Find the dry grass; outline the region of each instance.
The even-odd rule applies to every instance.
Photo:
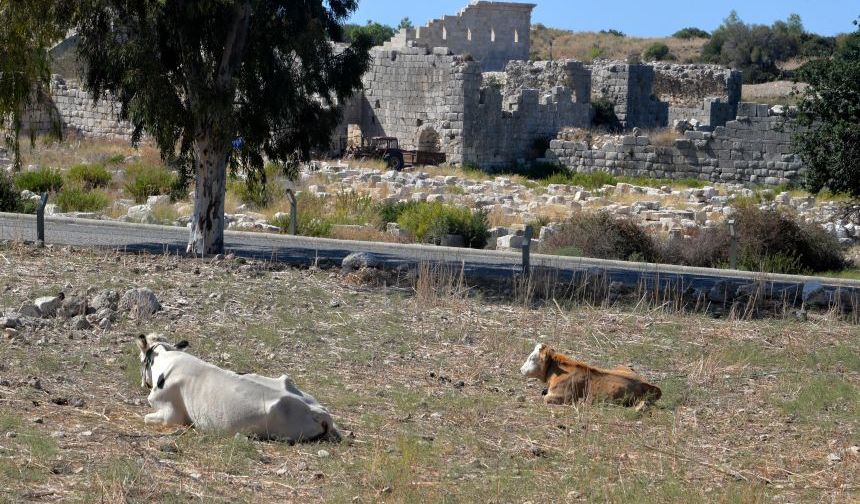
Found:
[[[857,443],[860,410],[860,348],[856,328],[825,316],[803,323],[775,320],[748,322],[671,315],[656,309],[589,308],[558,301],[540,309],[471,295],[455,270],[420,269],[412,290],[350,286],[328,272],[271,268],[266,263],[202,262],[167,256],[135,256],[96,251],[40,250],[0,245],[0,305],[7,310],[27,299],[64,288],[150,286],[166,309],[147,321],[121,319],[112,330],[73,331],[50,319],[42,328],[22,330],[14,341],[0,341],[0,495],[9,501],[170,502],[193,500],[243,502],[588,502],[857,502],[860,462],[849,448]],[[287,371],[299,385],[329,406],[343,430],[355,434],[351,445],[291,445],[250,441],[182,429],[157,429],[143,424],[146,391],[140,388],[133,338],[140,331],[158,331],[191,341],[191,352],[229,369],[277,375]],[[546,407],[540,400],[540,385],[523,379],[517,369],[537,338],[600,366],[626,362],[663,388],[663,398],[646,413],[610,406]],[[54,399],[83,400],[81,407],[55,404]]]
[[[411,240],[382,231],[373,227],[365,226],[336,226],[332,229],[331,238],[337,239],[359,241],[387,242],[390,243],[407,243]]]
[[[23,142],[21,155],[23,166],[31,165],[64,169],[83,163],[91,164],[104,162],[113,159],[119,160],[129,156],[139,156],[142,162],[152,165],[162,165],[160,155],[156,148],[148,144],[141,144],[136,150],[127,141],[85,138],[71,135],[59,142],[49,136],[37,138],[35,145],[31,146],[29,142]]]
[[[748,102],[765,103],[772,105],[797,105],[797,97],[790,95],[794,89],[803,90],[807,85],[803,83],[796,83],[789,81],[776,81],[760,84],[744,84],[742,91],[742,101]]]
[[[698,60],[703,46],[708,39],[691,39],[685,40],[668,37],[660,38],[619,37],[612,35],[593,32],[572,32],[548,28],[532,28],[531,47],[533,60],[550,60],[550,41],[552,41],[552,58],[557,59],[572,59],[589,62],[597,57],[605,59],[626,60],[632,55],[641,56],[650,45],[659,42],[665,43],[678,62],[694,62]]]
[[[676,139],[683,137],[683,135],[679,135],[673,128],[670,127],[664,128],[647,131],[645,135],[649,137],[651,144],[655,146],[668,147],[673,146]]]
[[[487,219],[489,227],[510,227],[518,224],[522,224],[522,217],[517,214],[510,214],[506,213],[498,206],[494,206],[488,213]]]

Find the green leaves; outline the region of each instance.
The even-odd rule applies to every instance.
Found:
[[[798,121],[801,128],[795,135],[795,151],[802,159],[807,169],[804,180],[804,186],[815,194],[826,188],[831,192],[848,194],[854,198],[860,198],[860,54],[850,50],[855,42],[860,48],[860,30],[849,36],[847,41],[832,59],[824,59],[810,62],[799,71],[798,80],[808,83],[809,87],[800,93]]]
[[[328,147],[330,132],[339,120],[340,106],[360,85],[360,78],[368,64],[369,42],[363,39],[346,48],[337,48],[327,41],[340,38],[342,21],[356,6],[355,0],[337,0],[304,2],[249,0],[214,0],[187,2],[176,0],[86,0],[78,8],[76,23],[81,37],[79,52],[87,67],[86,82],[96,95],[113,95],[121,104],[120,114],[136,127],[136,140],[145,131],[157,142],[166,160],[175,168],[186,171],[198,154],[193,150],[196,139],[206,136],[215,149],[226,154],[235,167],[251,172],[262,172],[265,158],[291,163],[307,157],[313,149]],[[244,140],[235,150],[230,143],[239,136]]]
[[[50,76],[50,64],[48,50],[65,32],[67,18],[63,15],[66,8],[63,3],[50,0],[0,0],[0,128],[7,129],[6,142],[11,147],[14,154],[16,167],[20,166],[20,148],[19,137],[22,129],[25,110],[47,88]]]

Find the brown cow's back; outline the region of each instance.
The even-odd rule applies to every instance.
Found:
[[[608,400],[630,405],[644,399],[657,400],[661,395],[661,389],[647,382],[629,367],[621,366],[610,369],[597,368],[555,352],[552,357],[553,361],[548,367],[548,393],[545,400],[550,403],[569,403],[579,400]]]

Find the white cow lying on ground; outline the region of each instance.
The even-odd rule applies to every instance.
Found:
[[[145,416],[145,422],[164,425],[191,425],[204,430],[253,435],[265,439],[283,439],[291,442],[325,440],[339,441],[340,437],[329,412],[311,396],[300,391],[285,374],[276,379],[250,374],[241,375],[215,366],[183,351],[189,344],[184,341],[172,346],[157,334],[139,335],[137,343],[140,350],[142,386],[150,388],[149,403],[156,411]]]

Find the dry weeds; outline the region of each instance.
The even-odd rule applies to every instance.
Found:
[[[142,501],[355,502],[575,502],[580,501],[857,502],[860,462],[850,447],[857,445],[860,408],[860,346],[857,327],[822,317],[803,324],[790,321],[729,321],[667,314],[658,308],[588,308],[557,300],[541,308],[486,299],[469,289],[456,272],[423,267],[411,289],[372,287],[344,281],[334,272],[289,269],[238,261],[202,262],[167,256],[133,256],[104,251],[36,250],[15,245],[0,246],[0,305],[7,311],[36,296],[64,289],[149,286],[166,308],[150,320],[120,320],[112,330],[72,331],[55,319],[0,343],[0,495],[9,500],[112,502]],[[191,352],[226,368],[277,375],[286,372],[332,410],[342,429],[355,435],[352,444],[291,446],[207,434],[191,429],[159,430],[143,424],[146,391],[140,388],[133,336],[142,331],[158,331],[191,341]],[[599,365],[626,363],[663,388],[663,398],[648,412],[609,406],[546,407],[540,400],[540,384],[524,381],[517,370],[536,339]]]
[[[700,59],[701,49],[708,39],[678,39],[670,37],[658,38],[620,37],[605,33],[587,32],[573,32],[551,29],[532,29],[531,48],[533,59],[542,60],[550,59],[550,41],[552,41],[552,59],[575,59],[581,61],[590,62],[597,56],[604,59],[625,60],[632,56],[639,57],[653,44],[659,42],[665,43],[670,48],[670,54],[674,56],[679,63],[695,62]]]

